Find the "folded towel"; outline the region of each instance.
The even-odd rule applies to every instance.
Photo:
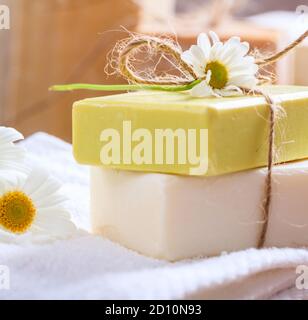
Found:
[[[10,290],[0,290],[0,299],[170,299],[279,299],[308,299],[308,290],[296,289],[296,266],[301,265],[308,265],[308,250],[304,249],[276,248],[258,250],[252,249],[223,255],[219,257],[198,259],[173,263],[148,258],[126,249],[101,237],[89,234],[89,196],[88,169],[75,163],[70,145],[54,137],[39,132],[22,142],[30,154],[27,160],[31,165],[42,165],[63,183],[63,191],[70,199],[69,209],[77,226],[85,230],[72,239],[47,244],[33,245],[0,244],[0,265],[7,265],[10,270]]]

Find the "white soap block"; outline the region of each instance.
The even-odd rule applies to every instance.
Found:
[[[123,171],[91,167],[91,209],[93,231],[121,244],[126,247],[152,257],[166,259],[171,261],[199,256],[212,256],[256,246],[261,232],[262,206],[266,169],[257,169],[215,177],[195,177]],[[274,167],[273,182],[273,195],[269,222],[265,246],[285,247],[308,246],[308,161],[300,161]]]

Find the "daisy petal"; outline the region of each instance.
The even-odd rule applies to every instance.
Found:
[[[49,207],[62,205],[64,203],[69,199],[63,195],[61,195],[57,193],[54,193],[54,194],[37,199],[34,201],[37,207],[45,208]]]
[[[35,201],[39,199],[42,200],[46,197],[48,197],[52,195],[57,192],[60,188],[61,187],[60,183],[56,180],[50,177],[48,177],[45,181],[44,183],[43,183],[33,192],[31,194],[32,199]]]
[[[255,64],[236,64],[238,65],[230,66],[230,78],[233,76],[240,74],[250,74],[254,75],[256,74],[258,70],[258,66]]]
[[[220,90],[220,92],[223,97],[236,96],[241,95],[243,93],[241,89],[235,86],[230,86],[232,85],[225,87],[224,89]]]
[[[60,217],[57,216],[56,211],[55,214],[51,215],[40,215],[36,220],[36,230],[35,232],[49,235],[62,238],[67,237],[74,234],[77,230],[75,225],[69,220],[65,218],[64,219]]]
[[[0,126],[0,170],[13,169],[19,170],[17,166],[21,165],[25,157],[25,150],[21,147],[16,145],[14,142],[23,139],[23,135],[15,129],[6,127]]]
[[[256,86],[257,84],[257,80],[255,77],[248,75],[240,75],[233,77],[229,84],[231,85],[240,86],[238,87],[252,88]]]
[[[205,56],[201,48],[196,45],[192,45],[190,49],[190,51],[195,58],[195,60],[199,62],[201,66],[203,63],[204,65],[205,57]]]
[[[213,95],[218,98],[221,98],[222,97],[221,90],[222,89],[214,89],[213,91]]]
[[[32,171],[25,182],[25,185],[23,186],[23,190],[30,196],[44,183],[48,176],[48,172],[45,170],[41,168],[37,168],[36,170],[32,170]]]
[[[212,46],[209,58],[209,60],[213,61],[218,60],[220,60],[220,57],[222,53],[223,48],[223,44],[221,42],[217,42]]]
[[[218,43],[216,42],[220,42],[220,40],[217,34],[213,31],[209,31],[209,34],[211,38],[213,44]]]
[[[230,90],[238,92],[240,94],[244,93],[243,92],[239,87],[232,85],[228,85],[230,86],[226,86],[225,89],[226,90]]]
[[[213,71],[209,70],[206,75],[205,81],[208,85],[211,79],[212,72]]]
[[[225,54],[223,58],[224,63],[231,65],[242,61],[242,59],[245,59],[245,55],[248,53],[249,49],[249,44],[248,46],[244,43],[239,43],[238,45],[230,48],[228,54]]]
[[[0,126],[0,144],[10,143],[24,139],[23,135],[19,132],[13,128],[6,127]]]
[[[16,237],[15,235],[9,232],[8,232],[1,227],[1,224],[0,226],[0,243],[3,242],[10,243],[14,242],[14,238]]]
[[[209,57],[211,46],[210,40],[209,39],[207,35],[208,34],[202,33],[198,36],[197,40],[197,44],[202,50],[206,59],[210,58]]]
[[[182,60],[186,62],[188,64],[192,66],[194,71],[198,77],[200,77],[204,76],[204,66],[203,62],[198,60],[191,50],[186,50],[188,51],[183,52],[181,56]]]
[[[207,81],[202,81],[191,89],[191,95],[195,97],[204,97],[213,95],[213,91],[210,86],[205,82]]]
[[[52,207],[40,208],[39,210],[39,214],[46,215],[54,215],[56,212],[56,215],[62,218],[70,219],[70,215],[66,208],[62,208],[58,206],[54,206]]]
[[[195,60],[194,57],[190,51],[191,50],[188,50],[184,51],[181,55],[181,59],[185,62],[190,65],[194,65],[195,64]]]

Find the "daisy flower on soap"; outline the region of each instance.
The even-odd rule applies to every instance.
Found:
[[[22,134],[16,130],[8,127],[0,126],[0,175],[6,173],[6,170],[20,170],[24,172],[25,168],[22,163],[25,156],[25,151],[22,147],[15,144],[15,142],[23,139],[24,138]]]
[[[255,60],[253,56],[247,55],[249,51],[249,44],[246,42],[241,42],[239,37],[232,37],[223,44],[215,32],[209,31],[210,38],[204,32],[198,36],[197,45],[192,45],[189,50],[182,53],[181,57],[187,64],[191,65],[197,77],[204,79],[191,89],[191,94],[198,97],[213,96],[219,97],[237,95],[243,93],[241,88],[252,89],[256,86],[257,82],[256,74],[259,67],[255,64]]]
[[[64,205],[66,198],[59,194],[60,185],[58,181],[48,175],[46,171],[42,169],[34,169],[28,176],[24,175],[17,175],[10,179],[0,179],[0,241],[7,241],[11,242],[28,239],[33,242],[40,241],[45,241],[66,238],[72,236],[77,229],[70,219],[70,215]]]

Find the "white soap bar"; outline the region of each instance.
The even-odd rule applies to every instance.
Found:
[[[163,174],[122,171],[91,167],[91,209],[93,231],[121,244],[126,247],[152,257],[166,259],[171,261],[199,256],[212,256],[256,246],[261,232],[262,203],[266,169],[257,169],[215,177],[194,177]],[[265,246],[285,247],[308,246],[308,160],[275,166],[273,177],[273,196]]]

